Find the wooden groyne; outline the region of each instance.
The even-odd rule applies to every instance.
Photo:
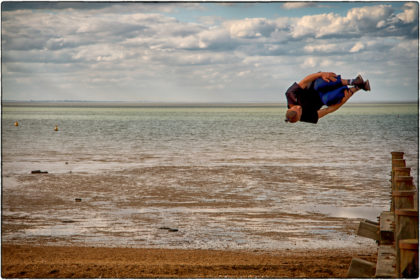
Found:
[[[419,278],[418,233],[419,226],[418,209],[418,191],[413,182],[413,178],[410,174],[411,168],[407,167],[405,161],[403,152],[391,152],[392,164],[390,186],[390,210],[382,212],[378,218],[378,222],[374,221],[364,220],[360,222],[357,234],[361,236],[375,240],[378,246],[377,264],[357,258],[352,259],[348,272],[347,277],[352,278]]]

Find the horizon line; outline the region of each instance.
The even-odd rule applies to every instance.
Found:
[[[212,102],[192,102],[170,101],[161,102],[155,101],[103,101],[81,100],[29,100],[25,101],[13,100],[2,100],[2,106],[13,106],[17,107],[22,106],[45,106],[49,105],[62,106],[95,106],[112,106],[135,107],[213,107],[234,106],[259,107],[272,107],[287,106],[287,102]],[[360,102],[350,102],[346,104],[351,106],[364,105],[382,105],[415,104],[419,105],[419,100],[414,101],[380,101],[372,102],[374,101]]]

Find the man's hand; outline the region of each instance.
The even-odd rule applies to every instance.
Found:
[[[337,75],[335,73],[331,72],[322,72],[321,75],[321,77],[324,81],[329,82],[331,81],[334,82],[338,79],[336,79]]]
[[[344,104],[353,94],[350,90],[345,90],[344,93],[344,97],[343,97],[341,102]]]
[[[307,76],[302,80],[298,83],[299,86],[304,89],[304,88],[308,88],[312,82],[319,78],[323,78],[322,79],[327,82],[333,81],[334,82],[338,79],[334,78],[338,76],[335,73],[331,72],[318,72]]]

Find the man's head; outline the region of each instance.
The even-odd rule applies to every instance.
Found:
[[[302,113],[302,107],[298,105],[295,105],[293,106],[287,110],[286,114],[286,118],[285,121],[287,122],[294,123],[300,120]]]

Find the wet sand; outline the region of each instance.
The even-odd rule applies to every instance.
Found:
[[[320,200],[312,194],[320,189],[305,188],[292,190],[289,181],[294,178],[275,177],[283,171],[282,167],[247,168],[239,167],[146,167],[124,171],[95,174],[78,173],[52,174],[3,174],[2,229],[2,277],[11,278],[242,278],[345,278],[352,256],[375,262],[376,245],[373,241],[355,236],[359,219],[333,216],[320,213],[308,206]],[[297,201],[283,196],[283,184],[300,197]],[[306,178],[310,184],[321,183],[321,177],[308,174]],[[243,182],[249,178],[261,183],[244,187]],[[335,186],[323,186],[335,196]],[[322,199],[332,199],[325,194]]]
[[[93,174],[72,173],[62,174],[17,174],[3,176],[2,234],[3,242],[8,244],[66,246],[123,247],[150,248],[231,250],[254,249],[260,250],[336,248],[361,248],[375,244],[369,240],[355,236],[359,219],[339,216],[337,211],[331,215],[320,212],[321,206],[328,206],[335,202],[343,203],[345,198],[351,206],[368,196],[364,190],[364,197],[360,198],[357,184],[347,188],[331,186],[314,187],[310,184],[320,184],[321,178],[315,174],[302,176],[308,182],[295,187],[288,181],[294,179],[280,177],[284,169],[280,167],[251,168],[235,167],[224,168],[184,167],[145,167],[128,171]],[[173,228],[179,231],[171,232],[161,228]],[[252,182],[244,184],[245,179]]]
[[[375,253],[369,251],[344,249],[338,250],[285,250],[273,252],[260,252],[238,251],[161,249],[121,248],[75,247],[12,245],[2,245],[2,277],[9,278],[258,278],[262,277],[275,278],[345,278],[352,256],[375,262]]]

